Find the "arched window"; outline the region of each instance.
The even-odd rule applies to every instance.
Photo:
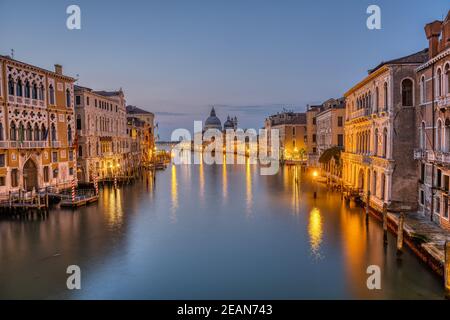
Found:
[[[10,140],[12,141],[16,141],[17,139],[17,131],[16,126],[14,122],[11,122],[10,127]]]
[[[71,107],[71,99],[70,90],[68,89],[66,89],[66,105],[67,107]]]
[[[70,145],[72,142],[72,130],[71,125],[68,125],[68,134],[67,138]]]
[[[16,89],[16,96],[22,97],[23,95],[23,87],[21,79],[20,78],[17,82]]]
[[[53,105],[55,104],[55,100],[54,89],[52,84],[50,84],[49,87],[49,96],[50,104]]]
[[[33,139],[33,132],[32,127],[30,123],[27,123],[26,134],[26,140],[28,141],[32,141]]]
[[[47,137],[48,133],[46,128],[44,124],[42,124],[41,127],[41,140],[43,141],[47,140]]]
[[[445,85],[446,89],[446,93],[449,94],[450,94],[450,64],[446,64],[445,69],[444,67],[445,79],[446,84]]]
[[[379,90],[378,85],[375,90],[375,112],[378,112],[379,106]]]
[[[444,150],[445,152],[449,152],[450,150],[450,119],[447,118],[445,121],[444,136]]]
[[[25,98],[30,98],[30,84],[28,80],[26,80],[25,87]]]
[[[388,85],[386,81],[384,84],[384,110],[387,111],[388,109]]]
[[[372,193],[374,196],[377,196],[377,173],[374,169],[373,173],[373,177],[372,180],[373,180]]]
[[[387,158],[388,143],[387,134],[388,136],[387,128],[384,128],[383,133],[383,142],[382,140],[383,146],[383,157]]]
[[[11,75],[9,75],[8,80],[8,94],[10,95],[14,95],[14,83],[13,79]]]
[[[25,137],[25,129],[23,123],[19,123],[19,138],[18,136],[20,142],[24,141]]]
[[[32,99],[36,99],[38,98],[37,95],[37,87],[36,83],[33,83],[32,86]]]
[[[34,139],[35,141],[39,141],[40,139],[40,132],[38,124],[36,123],[34,126]]]
[[[38,98],[43,101],[44,99],[44,89],[42,83],[39,87],[38,94],[39,92],[39,96]]]
[[[378,130],[376,127],[374,134],[374,155],[377,156],[378,156]]]
[[[442,122],[439,118],[437,122],[436,139],[436,149],[437,151],[441,151],[442,149]]]
[[[426,131],[425,122],[422,122],[420,130],[420,136],[419,138],[420,142],[420,146],[422,150],[425,150],[426,148]]]
[[[52,124],[51,127],[51,140],[53,141],[57,141],[56,129],[54,124]]]
[[[426,101],[426,89],[425,78],[426,77],[422,76],[420,82],[420,100],[423,105]]]
[[[412,80],[408,79],[404,79],[401,84],[402,101],[402,105],[405,106],[413,106],[413,84]]]
[[[442,95],[442,73],[441,69],[439,69],[437,70],[436,79],[436,94],[438,97]]]
[[[385,175],[383,172],[381,175],[380,187],[381,185],[381,192],[380,196],[381,200],[385,201]]]

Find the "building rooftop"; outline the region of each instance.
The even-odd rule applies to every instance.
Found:
[[[421,64],[427,61],[429,57],[428,52],[428,48],[426,48],[420,51],[409,55],[383,62],[382,62],[374,68],[369,70],[368,73],[371,74],[385,65],[408,64]]]
[[[147,114],[152,115],[153,113],[142,109],[138,107],[130,105],[128,105],[127,107],[126,105],[126,110],[127,114]]]
[[[292,111],[286,111],[284,112],[275,114],[268,117],[267,120],[270,121],[271,125],[273,126],[277,125],[296,124],[305,124],[307,123],[306,118],[306,113],[296,113]]]
[[[120,90],[116,91],[92,91],[95,93],[99,95],[105,96],[106,97],[117,96],[123,94],[123,92],[121,88]]]
[[[54,76],[58,76],[74,82],[76,79],[72,77],[62,74],[62,67],[61,65],[55,65],[55,70],[57,66],[60,68],[60,73],[53,71],[43,68],[18,60],[15,59],[8,55],[0,55],[0,58],[24,65],[30,68],[44,73],[51,74]]]

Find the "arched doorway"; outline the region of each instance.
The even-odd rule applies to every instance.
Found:
[[[30,159],[28,159],[24,165],[23,170],[23,183],[24,189],[27,191],[31,191],[34,187],[37,191],[38,189],[38,176],[37,167],[34,161]]]

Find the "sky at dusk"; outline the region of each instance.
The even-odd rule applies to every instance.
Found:
[[[77,84],[100,90],[115,90],[122,87],[128,103],[155,113],[161,139],[166,140],[174,128],[193,129],[193,120],[205,120],[213,104],[223,123],[228,115],[236,115],[242,128],[260,128],[267,115],[282,111],[283,107],[297,111],[304,111],[307,104],[317,104],[331,97],[338,97],[364,77],[368,70],[380,62],[416,52],[426,47],[427,43],[423,28],[426,23],[444,18],[449,9],[448,0],[419,1],[415,0],[375,1],[356,0],[272,1],[258,0],[186,1],[67,1],[63,0],[23,1],[0,0],[0,54],[8,55],[13,47],[16,59],[51,70],[56,62],[63,65],[65,74],[78,78]],[[66,7],[75,3],[81,7],[82,30],[68,30],[66,26]],[[371,3],[381,6],[382,30],[368,30],[366,26],[367,8]]]

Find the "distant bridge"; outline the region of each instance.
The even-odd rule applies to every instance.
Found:
[[[157,146],[162,147],[168,147],[172,148],[178,144],[180,143],[177,141],[157,141],[156,144]]]

